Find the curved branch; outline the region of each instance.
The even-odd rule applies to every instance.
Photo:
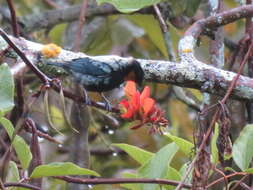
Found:
[[[200,35],[205,31],[207,31],[233,22],[238,20],[242,18],[252,17],[253,13],[253,5],[245,5],[240,7],[228,10],[218,14],[199,20],[192,25],[185,33],[184,37],[180,40],[179,45],[179,53],[181,58],[184,62],[186,61],[195,62],[196,59],[193,54],[194,54],[194,48],[196,45],[197,40]]]

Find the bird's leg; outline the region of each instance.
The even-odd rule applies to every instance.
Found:
[[[113,111],[112,110],[112,106],[109,100],[105,97],[103,93],[100,93],[100,94],[103,99],[105,103],[105,109],[109,112]]]
[[[84,99],[84,103],[87,105],[91,105],[92,103],[89,97],[85,88],[83,88]]]

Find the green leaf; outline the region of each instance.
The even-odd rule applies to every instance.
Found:
[[[253,153],[253,137],[252,139],[253,133],[253,126],[251,123],[250,125],[246,125],[241,132],[239,136],[234,143],[233,147],[232,154],[233,159],[239,168],[243,171],[247,169],[248,169],[250,163],[252,159]]]
[[[26,143],[23,138],[17,135],[16,135],[14,139],[13,140],[12,144],[17,154],[17,156],[21,163],[21,165],[23,169],[27,169],[29,166],[30,162],[32,159],[32,154],[29,147]],[[10,139],[12,139],[13,138],[14,128],[11,122],[8,120],[2,117],[1,119],[0,117],[0,122],[3,126],[7,132]]]
[[[139,176],[141,176],[145,178],[164,178],[167,174],[168,165],[169,165],[172,159],[178,150],[178,146],[174,143],[170,143],[162,148],[147,162],[139,169]],[[159,186],[156,184],[144,184],[143,186],[143,190],[154,190]]]
[[[181,180],[181,176],[179,172],[174,168],[173,167],[169,167],[167,171],[167,173],[165,177],[165,179],[179,181]],[[168,190],[174,190],[175,188],[175,186],[167,185],[165,186],[164,187]]]
[[[67,24],[65,23],[63,24],[59,24],[52,28],[49,33],[49,36],[51,40],[51,43],[60,44],[62,43],[63,34],[66,28]]]
[[[133,159],[137,161],[138,163],[143,164],[149,160],[151,159],[154,154],[145,150],[142,149],[138,147],[127,144],[123,144],[124,143],[120,144],[112,144],[112,145],[117,147],[123,150],[130,155]]]
[[[7,176],[6,177],[6,182],[19,182],[20,178],[18,168],[15,162],[11,161],[9,163]],[[24,190],[27,188],[13,187],[11,188],[7,188],[10,190]]]
[[[128,13],[136,11],[144,7],[153,5],[158,3],[162,0],[97,0],[97,1],[99,5],[103,3],[109,3],[115,6],[115,8],[121,12],[126,13]]]
[[[164,38],[162,33],[161,28],[157,20],[154,16],[150,15],[141,15],[138,14],[134,15],[127,15],[126,18],[127,18],[140,27],[144,29],[150,39],[153,43],[161,52],[165,57],[168,57],[167,48],[166,49]]]
[[[189,155],[191,154],[192,150],[194,147],[193,143],[190,142],[184,139],[170,134],[171,133],[166,133],[165,136],[172,140],[172,141],[176,143],[176,144],[184,154]]]
[[[57,176],[74,175],[85,175],[100,176],[99,174],[94,171],[88,169],[82,168],[70,162],[55,162],[45,165],[41,165],[35,168],[32,173],[30,177],[32,178],[36,178],[53,176]]]
[[[0,111],[4,113],[11,110],[14,105],[14,80],[10,70],[7,64],[3,64],[1,65],[0,66]]]
[[[123,17],[118,17],[117,20],[113,20],[112,24],[110,25],[111,37],[112,41],[114,45],[119,45],[123,46],[126,45],[126,46],[130,44],[135,38],[139,38],[145,34],[144,30],[127,19]]]
[[[10,161],[9,164],[8,172],[6,180],[8,182],[18,182],[20,179],[19,173],[16,163],[12,161]]]
[[[219,161],[218,153],[218,149],[216,144],[219,133],[219,127],[217,123],[215,124],[214,135],[212,136],[211,143],[211,155],[212,155],[211,159],[212,163],[217,164]]]

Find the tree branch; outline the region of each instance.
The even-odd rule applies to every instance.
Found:
[[[253,5],[245,5],[240,7],[239,7],[225,11],[221,13],[199,20],[189,27],[189,28],[185,33],[184,37],[180,40],[179,45],[179,53],[182,60],[188,61],[192,61],[192,59],[196,59],[193,54],[194,54],[194,48],[196,44],[198,38],[204,31],[213,30],[220,26],[222,26],[233,22],[238,20],[242,18],[245,18],[252,17],[253,13]]]
[[[66,22],[70,22],[78,19],[80,15],[81,8],[82,6],[78,4],[79,5],[74,5],[67,8],[65,8],[53,10],[46,11],[39,14],[38,13],[24,16],[20,18],[20,22],[22,23],[23,28],[25,32],[31,32],[36,30],[37,31],[41,29],[45,29],[53,27],[58,24]],[[108,15],[112,14],[119,13],[113,6],[108,4],[104,4],[100,6],[95,5],[97,4],[91,3],[93,4],[88,4],[86,14],[85,16],[88,17],[104,15]]]
[[[144,77],[146,81],[150,81],[168,84],[173,84],[184,87],[193,88],[206,92],[222,96],[225,95],[226,91],[236,74],[232,72],[222,70],[205,64],[191,57],[191,59],[183,59],[181,63],[157,60],[151,60],[137,59],[140,63],[145,73]],[[232,98],[240,100],[246,100],[253,101],[253,79],[244,76],[240,76],[235,87],[232,92],[231,97]],[[36,43],[30,41],[24,40],[24,42],[17,44],[20,49],[24,51],[29,52],[29,56],[30,60],[36,64],[38,55],[43,46],[42,44]],[[88,56],[86,55],[82,53],[77,53],[65,50],[63,50],[58,57],[51,61],[67,61],[75,58],[86,57]],[[125,58],[117,56],[89,56],[92,59],[107,62],[111,62],[116,63],[120,61],[122,62],[129,63],[132,58]],[[19,72],[23,69],[25,69],[26,65],[21,63],[20,65],[16,65],[15,67],[11,69],[13,75],[17,76]],[[21,39],[17,39],[11,36],[8,36],[15,42]],[[2,38],[0,38],[0,44],[6,44]],[[22,47],[18,44],[22,44],[26,42],[26,48]],[[0,49],[4,49],[1,46]]]

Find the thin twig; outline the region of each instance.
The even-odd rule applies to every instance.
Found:
[[[224,181],[224,177],[222,177],[214,181],[206,186],[207,189],[211,187],[216,184],[221,182]],[[244,172],[236,172],[238,173],[234,173],[226,176],[227,179],[238,175],[243,175],[243,176],[248,174]]]
[[[16,79],[17,97],[17,102],[16,109],[13,109],[12,115],[13,117],[13,123],[15,124],[20,116],[22,115],[24,107],[23,87],[23,82],[22,75],[20,78]],[[11,15],[11,22],[13,33],[15,37],[19,37],[20,33],[19,28],[19,26],[17,22],[16,12],[13,4],[12,0],[7,0],[7,1]],[[16,112],[17,112],[17,114],[13,113]]]
[[[228,190],[228,180],[226,176],[222,171],[215,167],[214,170],[221,174],[223,176],[225,184],[225,190]]]
[[[13,33],[15,37],[19,37],[19,26],[17,22],[16,13],[12,0],[7,0],[7,1],[11,15],[11,22]]]
[[[242,177],[230,190],[236,190],[236,189],[243,181],[244,180],[250,175],[246,175]]]
[[[156,5],[153,6],[159,22],[161,30],[162,30],[165,43],[167,50],[168,56],[170,61],[176,61],[176,57],[174,49],[172,43],[171,37],[169,31],[169,27],[166,23],[158,6]]]
[[[4,187],[22,187],[34,190],[40,190],[42,189],[36,186],[24,183],[20,183],[16,182],[17,183],[13,182],[8,182],[10,183],[4,183]]]
[[[38,136],[47,140],[54,143],[58,144],[62,144],[62,143],[58,141],[49,135],[38,130],[37,129],[37,134]],[[25,130],[30,133],[32,133],[32,130],[30,126],[29,125],[25,125]]]
[[[159,20],[160,25],[162,30],[163,30],[163,33],[168,32],[168,27],[162,16],[162,15],[157,5],[155,5],[153,6]]]
[[[32,162],[30,167],[30,171],[31,171],[36,167],[42,164],[42,161],[40,148],[38,140],[38,136],[36,127],[34,122],[31,118],[27,118],[24,123],[32,129],[32,138],[31,142],[30,147],[33,157]],[[35,185],[36,185],[41,188],[42,184],[42,180],[41,178],[39,179],[33,179],[34,186]]]
[[[88,184],[92,185],[107,184],[117,184],[136,183],[144,183],[157,184],[170,185],[174,186],[178,185],[179,181],[160,179],[149,179],[143,178],[145,179],[139,178],[141,179],[135,178],[96,178],[92,179],[88,178],[84,178],[72,177],[62,176],[60,177],[56,177],[54,178],[60,179],[66,181],[70,183]],[[186,188],[190,189],[192,185],[184,184],[183,183],[183,187]]]
[[[74,46],[73,50],[76,51],[80,51],[81,39],[82,32],[83,26],[85,22],[85,16],[87,8],[87,0],[83,0],[82,6],[81,7],[79,19],[79,23],[78,27],[76,31],[75,37]]]

